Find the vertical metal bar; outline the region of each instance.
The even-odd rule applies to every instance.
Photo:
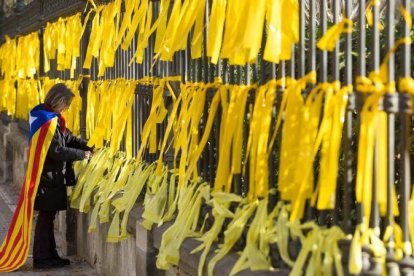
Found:
[[[38,77],[43,77],[45,73],[44,72],[44,53],[43,49],[44,45],[44,41],[43,37],[44,31],[44,27],[41,27],[39,31],[40,45],[39,43],[40,50],[41,48],[39,55],[39,68]],[[0,13],[3,13],[3,4],[0,9]],[[2,20],[1,17],[0,20]]]
[[[271,63],[271,77],[272,79],[276,79],[277,72],[276,65],[275,63]]]
[[[212,69],[211,62],[209,65],[208,61],[206,49],[207,49],[207,37],[209,25],[209,19],[208,21],[209,13],[209,1],[206,1],[205,10],[204,23],[205,27],[203,29],[203,41],[202,45],[203,61],[203,70],[204,74],[203,76],[203,80],[206,84],[209,80],[209,76],[212,75],[208,72]]]
[[[266,66],[266,61],[264,61],[263,56],[263,54],[260,59],[260,77],[259,82],[260,84],[264,84],[266,80],[266,74],[265,76]],[[265,41],[265,40],[263,36],[262,45],[262,49],[264,49]]]
[[[186,67],[187,75],[187,82],[189,81],[193,81],[194,79],[192,77],[193,62],[191,58],[191,43],[189,38],[187,42],[186,53],[187,57],[186,61],[187,61]]]
[[[402,133],[400,147],[401,159],[400,157],[401,182],[399,190],[400,198],[400,223],[402,230],[402,238],[405,245],[410,243],[409,228],[409,214],[408,207],[410,191],[411,181],[410,161],[412,129],[411,124],[411,115],[403,113],[402,118],[401,131]],[[403,51],[400,62],[402,67],[401,74],[402,77],[410,77],[411,73],[411,45],[406,43],[403,47]],[[402,35],[405,37],[410,37],[410,27],[403,19],[402,26],[403,30]],[[402,3],[408,14],[411,14],[411,0],[403,0]],[[404,252],[405,258],[409,258],[408,252]]]
[[[205,60],[205,64],[208,64],[209,70],[205,73],[204,80],[205,83],[214,81],[214,77],[215,65],[208,61],[207,52],[207,43],[209,27],[209,21],[210,9],[211,5],[210,1],[206,1],[204,20],[205,27],[203,31],[203,42],[202,46],[203,56]],[[207,146],[203,151],[203,176],[205,180],[209,179],[210,183],[213,183],[210,177],[212,176],[208,177],[209,172],[209,168],[213,162],[211,162],[212,156],[208,153],[210,153],[211,143]],[[208,107],[207,102],[204,107],[203,118],[203,133],[205,132],[208,115]],[[205,91],[207,100],[208,99],[208,91]]]
[[[281,60],[280,65],[278,72],[278,78],[283,79],[286,77],[286,62]],[[282,87],[284,88],[285,83],[282,83]]]
[[[124,51],[121,51],[121,48],[117,48],[115,54],[115,69],[114,67],[115,74],[114,78],[116,79],[122,77],[122,72],[124,68],[124,57],[125,59]]]
[[[277,169],[271,171],[272,176],[274,180],[273,184],[273,188],[277,190],[278,169],[280,166],[280,141],[282,133],[280,130],[276,138],[276,142],[273,147],[271,154],[273,157],[273,167]],[[277,89],[276,93],[276,102],[274,106],[275,110],[273,118],[273,121],[276,122],[278,114],[276,113],[282,112],[281,109],[282,104],[281,104],[284,91],[285,87],[285,82],[282,82],[281,86],[276,88]],[[286,62],[282,60],[279,64],[278,72],[278,78],[283,80],[286,76]],[[280,199],[280,194],[276,193],[273,197],[276,201]],[[274,126],[276,125],[274,122]]]
[[[326,82],[327,80],[327,64],[328,58],[327,51],[322,50],[320,53],[320,59],[321,61],[320,66],[319,81],[322,82]],[[321,31],[322,35],[326,33],[327,29],[327,1],[321,1],[320,3],[320,7],[321,27]]]
[[[366,23],[365,14],[366,5],[365,0],[360,0],[359,3],[359,27],[358,34],[359,32],[358,43],[358,67],[357,65],[358,70],[358,74],[361,76],[366,76],[366,60],[365,62],[366,56],[366,31],[365,27]]]
[[[229,68],[230,72],[229,75],[230,75],[229,79],[229,83],[231,84],[235,84],[235,67],[234,65],[230,65]]]
[[[82,100],[82,108],[80,126],[81,137],[86,140],[86,117],[87,109],[88,89],[90,78],[90,69],[81,68],[83,76],[81,86],[80,92]],[[86,55],[87,46],[89,43],[90,34],[91,26],[91,22],[90,20],[85,24],[87,24],[83,35],[81,41],[82,48],[81,55],[81,59],[80,63],[82,64],[85,59]]]
[[[380,50],[379,31],[378,27],[379,19],[379,5],[373,5],[373,16],[372,39],[372,71],[378,71],[380,64],[380,56],[379,48]],[[374,229],[379,229],[379,213],[377,201],[377,181],[376,177],[377,167],[377,158],[378,150],[376,145],[375,150],[374,172],[374,177],[372,192],[371,216],[370,219],[370,227]]]
[[[141,63],[142,69],[142,77],[146,77],[150,75],[148,73],[147,70],[147,66],[146,66],[149,53],[148,55],[148,47],[144,49],[144,56],[142,64]],[[138,45],[138,41],[137,39],[137,43]]]
[[[245,75],[243,76],[245,77],[244,80],[244,81],[246,85],[250,85],[251,81],[249,80],[251,80],[251,76],[250,71],[251,68],[247,63],[244,68]],[[273,77],[276,78],[276,77],[277,76]]]
[[[237,85],[240,85],[242,82],[242,67],[240,66],[236,66],[237,78]]]
[[[246,189],[245,188],[241,180],[241,174],[235,174],[234,177],[234,185],[233,190],[235,194],[239,195],[244,194]],[[231,80],[230,81],[231,84],[235,84],[239,86],[241,85],[242,79],[242,69],[240,65],[238,65],[236,66],[237,76],[236,83],[234,82],[234,70],[234,66],[230,65],[230,68],[232,68],[233,66],[233,70],[230,71],[230,79],[231,79],[233,79],[233,81]],[[235,92],[230,90],[230,93],[234,93]],[[232,151],[235,149],[231,149]]]
[[[253,73],[252,77],[253,83],[257,83],[258,79],[258,73],[257,64],[255,63],[253,64],[252,65],[252,73]]]
[[[366,0],[359,0],[359,12],[358,19],[359,23],[358,50],[357,68],[359,76],[366,76],[366,18],[365,20]],[[344,191],[344,213],[346,210],[348,214],[351,209],[351,203],[348,199],[347,192],[348,187],[350,192],[355,191],[354,187],[349,182],[349,186],[345,184]],[[348,120],[353,118],[349,116],[348,111],[347,116],[345,123],[346,135],[348,138],[344,140],[350,142],[348,135],[349,133],[352,139],[352,124],[348,123]],[[362,223],[363,215],[363,208],[362,204],[357,204],[357,211],[358,223]],[[348,165],[353,165],[348,162],[345,162],[345,168],[346,176],[345,181],[349,180],[352,175],[352,171]],[[344,219],[343,224],[344,231],[351,232],[351,222]],[[350,149],[350,145],[345,145],[345,160],[350,160],[349,157],[353,158],[354,156],[351,151],[349,156],[347,156],[347,153]],[[360,117],[358,117],[356,123],[357,127],[360,127]],[[354,100],[356,106],[356,96]],[[358,131],[356,137],[358,137],[359,129]]]
[[[152,67],[154,52],[154,40],[152,35],[149,39],[148,47],[149,49],[149,56],[147,62],[148,63],[147,65],[149,70],[148,71],[150,72],[150,76],[154,76],[153,68]]]
[[[343,195],[342,201],[344,218],[343,216],[342,227],[344,232],[349,233],[352,231],[351,219],[349,215],[351,212],[352,196],[351,194],[353,182],[353,163],[354,153],[351,144],[353,137],[353,132],[352,128],[353,124],[353,111],[347,108],[344,129],[344,137],[343,141],[344,151],[344,172]],[[359,52],[358,59],[361,60],[358,67],[365,72],[365,12],[365,0],[360,0],[359,22],[360,26],[360,33],[359,42],[363,45],[364,48],[359,47]],[[345,76],[344,84],[348,85],[352,84],[352,34],[348,33],[345,36]],[[352,13],[352,1],[346,1],[345,12],[345,17],[350,18]],[[364,68],[360,68],[360,66],[364,66]]]
[[[340,80],[339,67],[339,54],[340,46],[339,41],[337,41],[333,54],[332,63],[333,79],[334,81],[338,81]],[[334,0],[333,3],[333,14],[334,24],[338,23],[339,22],[340,10],[340,4],[339,0]],[[334,210],[330,211],[331,215],[332,215],[333,223],[336,224],[338,223],[339,208],[334,208]],[[336,199],[335,203],[337,207],[339,203],[338,196],[339,192],[343,189],[342,185],[337,184],[336,191]]]
[[[305,19],[306,21],[305,14],[305,1],[300,1],[299,8],[299,14],[300,12],[299,19],[299,29],[300,35],[299,33],[300,38],[299,43],[299,77],[303,77],[305,74]]]
[[[310,26],[309,47],[308,56],[309,54],[308,60],[309,58],[309,66],[308,70],[311,71],[315,71],[316,67],[316,40],[315,36],[316,26],[316,13],[315,0],[310,0]]]
[[[393,217],[392,202],[392,191],[394,183],[395,174],[394,167],[394,160],[395,152],[394,148],[395,142],[395,115],[391,113],[387,113],[387,120],[388,121],[387,128],[387,203],[385,225],[388,226],[392,224],[394,219]],[[394,30],[395,24],[394,20],[395,12],[394,10],[395,2],[394,0],[388,0],[387,6],[386,19],[386,48],[388,52],[393,47],[394,37]],[[394,62],[394,55],[390,55],[388,63],[388,80],[391,84],[395,80],[394,73],[395,69]],[[390,243],[386,244],[387,250],[387,258],[394,258],[394,250],[392,246],[389,246],[389,244],[394,241],[393,233],[389,238],[389,242]]]
[[[184,50],[180,52],[180,56],[181,74],[181,81],[182,83],[186,83],[187,75],[186,73],[188,69],[188,61],[186,51],[188,50]]]
[[[203,72],[205,67],[203,66],[205,65],[204,62],[204,58],[199,58],[200,59],[197,59],[196,65],[197,69],[196,72],[196,80],[197,82],[201,82],[203,79]]]
[[[224,59],[223,61],[222,59],[223,65],[222,75],[223,83],[226,84],[227,84],[229,80],[228,79],[228,60]]]
[[[340,50],[339,46],[339,41],[337,41],[335,49],[333,55],[333,76],[335,81],[339,80],[340,79],[339,72],[339,54]],[[334,22],[335,24],[339,22],[340,10],[340,5],[339,0],[334,0]]]
[[[296,77],[295,68],[296,53],[295,52],[296,47],[293,44],[292,49],[291,59],[290,61],[288,65],[289,65],[289,74],[291,78],[295,78]]]

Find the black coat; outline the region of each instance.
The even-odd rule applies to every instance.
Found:
[[[34,210],[51,211],[66,210],[67,206],[67,195],[66,186],[73,185],[75,184],[75,176],[72,165],[72,161],[83,160],[85,156],[85,151],[89,151],[92,149],[86,146],[87,142],[72,135],[70,131],[68,130],[63,134],[58,123],[56,131],[52,140],[45,160],[35,201]]]

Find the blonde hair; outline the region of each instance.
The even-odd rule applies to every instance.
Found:
[[[53,86],[49,91],[45,98],[45,99],[44,103],[55,111],[60,112],[66,108],[68,108],[70,105],[74,96],[75,96],[73,92],[64,84],[62,83],[58,83]]]

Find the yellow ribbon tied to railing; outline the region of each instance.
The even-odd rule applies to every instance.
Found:
[[[380,0],[370,0],[367,5],[366,8],[365,12],[367,23],[369,26],[373,26],[373,16],[372,9],[374,6],[378,6],[382,3],[381,2]],[[381,22],[378,22],[376,28],[378,28],[380,31],[384,29],[384,27]]]
[[[351,33],[353,29],[353,21],[347,18],[343,18],[342,21],[334,25],[330,28],[328,30],[322,37],[317,44],[317,47],[321,49],[322,50],[329,51],[333,51],[337,44],[341,34],[344,33]]]

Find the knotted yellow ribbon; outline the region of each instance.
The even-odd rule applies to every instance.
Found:
[[[410,77],[404,77],[400,78],[398,86],[399,91],[405,93],[414,94],[414,79]]]

